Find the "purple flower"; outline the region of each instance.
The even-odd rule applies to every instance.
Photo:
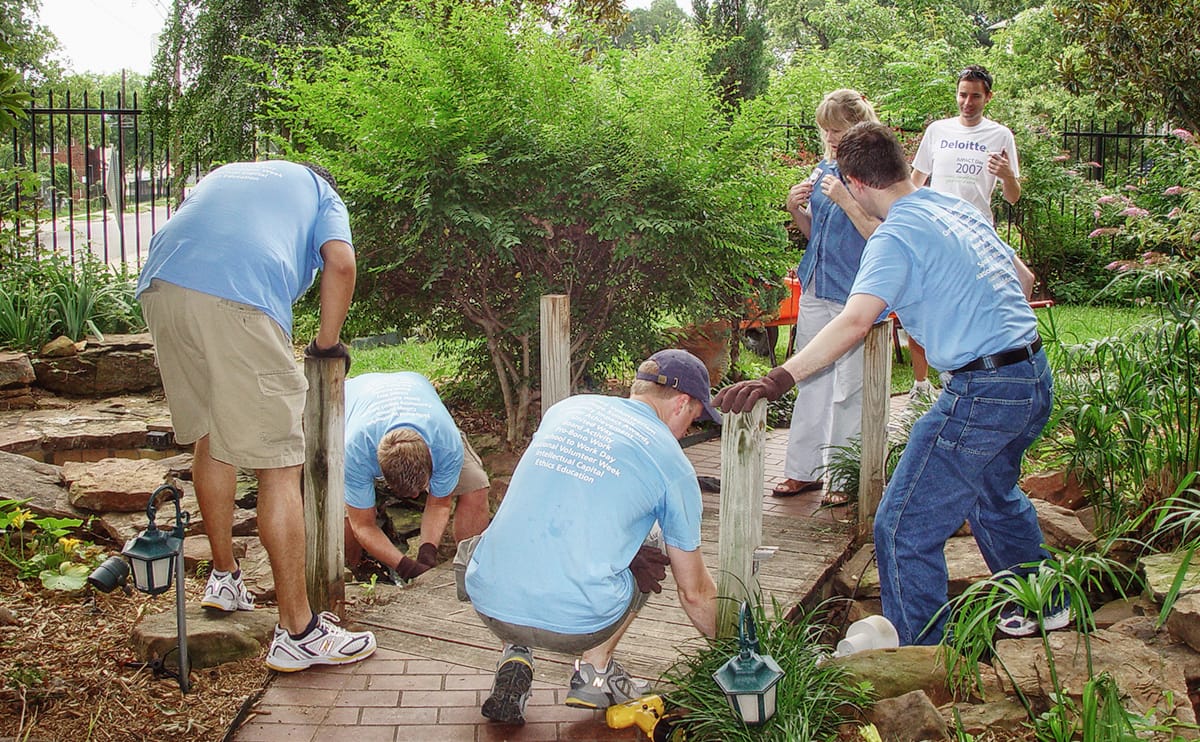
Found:
[[[1173,196],[1181,194],[1184,190],[1182,186],[1176,185],[1172,185],[1164,190],[1163,195],[1168,196]]]
[[[1184,211],[1179,207],[1173,207],[1167,215],[1167,219],[1176,219],[1180,217]]]
[[[1097,209],[1093,211],[1093,214],[1094,218],[1098,220],[1101,218],[1102,214],[1101,210]]]
[[[1070,155],[1065,154],[1062,154],[1054,156],[1053,161],[1058,162],[1064,162],[1070,159]]]
[[[1121,267],[1123,261],[1113,261],[1106,265],[1105,268],[1107,270],[1116,270]]]
[[[1148,210],[1134,206],[1130,206],[1119,212],[1119,216],[1138,218],[1149,216],[1150,212]]]
[[[1094,168],[1100,168],[1103,166],[1099,163],[1094,161],[1088,161],[1087,165]]]
[[[1109,195],[1105,195],[1098,198],[1097,203],[1100,204],[1107,204],[1114,203],[1118,200],[1116,196]]]
[[[1121,231],[1117,228],[1111,227],[1102,227],[1094,230],[1089,234],[1089,238],[1093,238],[1092,239],[1115,234]]]
[[[1194,141],[1195,137],[1193,133],[1185,129],[1178,128],[1171,131],[1172,135],[1178,138],[1182,141],[1190,143]]]

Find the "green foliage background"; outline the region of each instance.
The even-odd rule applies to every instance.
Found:
[[[285,145],[332,167],[354,212],[358,256],[369,277],[358,294],[401,327],[421,322],[443,336],[479,340],[504,393],[512,440],[518,438],[533,399],[540,296],[561,292],[571,297],[573,374],[577,383],[595,360],[642,353],[664,319],[738,314],[752,277],[781,275],[789,264],[778,202],[792,175],[771,156],[771,131],[760,108],[725,121],[702,67],[711,49],[696,36],[645,46],[636,54],[586,40],[585,27],[570,36],[552,36],[502,11],[461,6],[448,13],[399,13],[339,47],[319,50],[320,65],[309,64],[310,50],[284,51],[289,66],[271,112],[292,133]]]

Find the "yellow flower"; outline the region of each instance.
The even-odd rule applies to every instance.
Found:
[[[17,529],[21,529],[25,523],[32,519],[34,515],[32,511],[16,508],[9,518],[9,523]]]
[[[82,539],[67,537],[60,537],[58,542],[65,554],[72,554],[78,546],[82,543]]]

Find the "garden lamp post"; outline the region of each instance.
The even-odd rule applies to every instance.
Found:
[[[186,634],[184,571],[182,548],[185,528],[190,518],[189,513],[181,511],[181,492],[174,485],[164,484],[156,489],[150,497],[146,509],[149,525],[147,529],[126,543],[122,553],[130,562],[136,589],[151,595],[160,594],[170,589],[173,573],[176,578],[176,607],[179,665],[177,674],[163,667],[159,673],[177,677],[182,692],[187,693],[190,686]],[[169,532],[158,529],[156,522],[156,501],[163,492],[175,501],[175,528]]]
[[[777,683],[785,674],[772,657],[758,655],[758,643],[755,625],[747,603],[742,602],[739,614],[739,654],[731,658],[713,674],[713,678],[724,693],[733,709],[747,725],[762,725],[774,715],[776,708]]]

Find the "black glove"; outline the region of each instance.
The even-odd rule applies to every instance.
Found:
[[[714,405],[725,412],[742,413],[750,410],[759,399],[765,398],[770,402],[776,401],[795,385],[795,380],[790,372],[781,367],[775,367],[762,378],[740,382],[721,389],[713,400]]]
[[[350,371],[351,363],[351,359],[347,346],[343,343],[339,342],[330,348],[320,348],[314,338],[305,348],[304,353],[305,357],[316,358],[343,358],[346,372]]]
[[[406,580],[411,580],[429,570],[430,566],[418,562],[412,559],[407,556],[403,556],[395,568],[396,573],[402,578]]]
[[[666,577],[666,567],[669,563],[669,557],[656,547],[648,545],[642,545],[629,566],[640,592],[645,593],[652,592],[656,594],[661,593],[662,588],[660,582]]]
[[[430,568],[434,567],[439,563],[438,556],[438,548],[434,543],[424,542],[419,548],[417,558],[417,562]]]

